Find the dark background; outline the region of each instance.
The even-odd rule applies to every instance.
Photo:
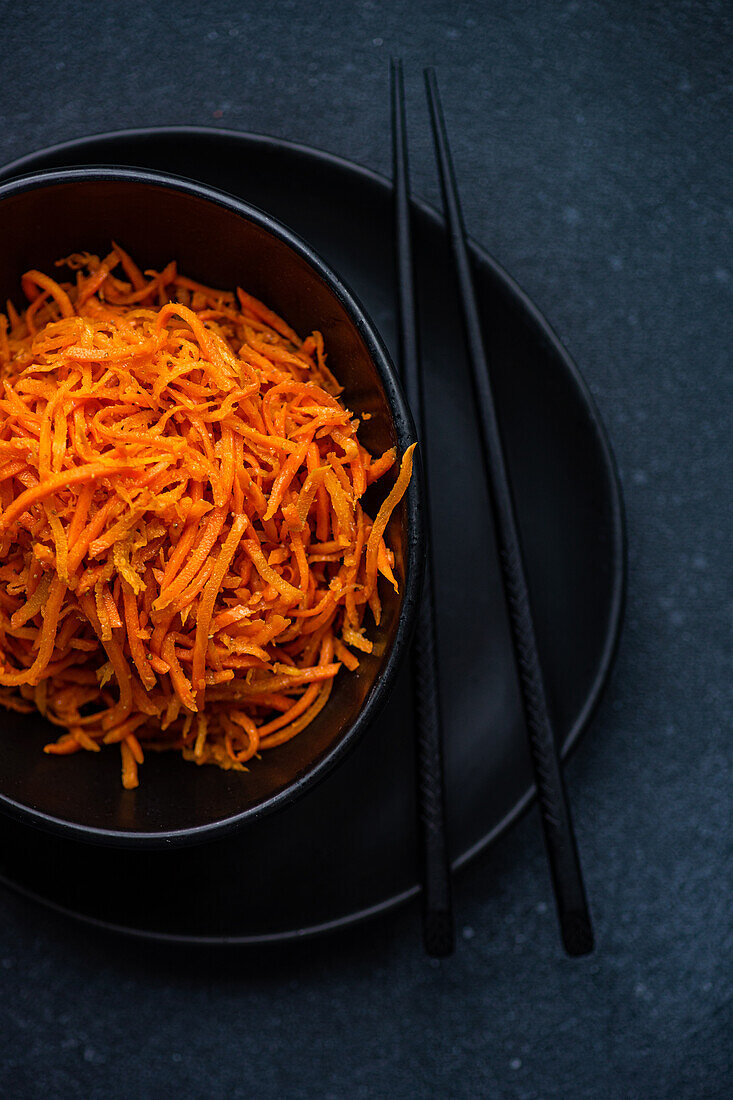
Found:
[[[718,1097],[733,1088],[731,890],[731,644],[733,616],[731,589],[731,285],[731,17],[725,3],[543,2],[235,3],[1,4],[0,161],[85,133],[141,125],[186,123],[258,130],[319,146],[388,171],[387,60],[396,51],[406,61],[416,190],[431,201],[438,198],[419,76],[423,63],[438,65],[469,229],[508,268],[551,320],[582,368],[611,434],[624,485],[630,536],[628,611],[619,659],[600,713],[567,770],[599,940],[594,957],[574,963],[561,956],[535,812],[457,881],[458,950],[440,966],[421,955],[414,909],[331,941],[261,955],[161,949],[90,931],[2,891],[0,902],[0,1092],[9,1097],[297,1097]]]

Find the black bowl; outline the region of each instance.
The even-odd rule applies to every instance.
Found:
[[[352,412],[370,414],[359,433],[364,445],[377,452],[395,445],[401,454],[415,439],[412,421],[384,345],[361,307],[335,273],[300,239],[265,213],[230,196],[188,180],[132,169],[88,168],[37,173],[0,186],[0,300],[18,296],[21,274],[30,268],[52,271],[55,259],[83,249],[105,255],[113,237],[145,267],[159,268],[175,258],[181,272],[206,284],[228,288],[239,284],[266,302],[303,334],[319,328],[324,337],[331,367],[345,389],[344,399]],[[361,660],[358,673],[338,675],[328,704],[311,726],[293,740],[264,754],[246,773],[224,772],[213,766],[195,766],[174,753],[148,753],[136,791],[121,788],[119,757],[113,750],[61,758],[44,755],[41,746],[58,733],[39,715],[21,715],[0,708],[0,808],[33,824],[97,843],[155,846],[198,841],[230,829],[294,800],[328,772],[363,735],[386,699],[407,644],[418,601],[424,550],[419,504],[420,486],[418,469],[409,491],[392,517],[389,532],[401,584],[399,597],[385,587],[383,621],[372,633],[376,654]]]

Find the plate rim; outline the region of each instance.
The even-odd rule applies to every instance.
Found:
[[[544,314],[514,278],[474,237],[468,236],[469,249],[473,259],[488,267],[546,338],[555,354],[559,357],[580,394],[599,447],[610,495],[614,567],[607,631],[601,657],[584,704],[561,745],[560,753],[563,763],[585,732],[602,699],[620,644],[627,589],[627,527],[620,476],[610,440],[594,398],[578,366]],[[43,147],[0,166],[0,182],[5,182],[26,171],[39,171],[33,164],[39,157],[70,152],[101,142],[112,144],[115,140],[188,135],[242,140],[306,157],[357,175],[383,189],[392,191],[392,180],[381,172],[319,147],[254,131],[208,126],[173,125],[129,128],[86,135]],[[206,947],[247,946],[293,942],[349,928],[387,912],[418,896],[422,888],[418,883],[371,906],[306,928],[246,936],[211,936],[161,932],[117,924],[72,910],[0,874],[0,883],[58,913],[88,925],[136,939]],[[488,833],[452,861],[452,871],[460,870],[519,821],[536,799],[535,783]],[[434,205],[413,194],[413,206],[432,221],[444,226],[444,218]]]

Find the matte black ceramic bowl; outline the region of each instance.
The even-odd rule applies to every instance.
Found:
[[[19,297],[19,277],[30,268],[52,271],[55,259],[83,249],[105,255],[113,237],[145,267],[159,268],[174,258],[181,272],[207,284],[226,288],[241,285],[266,302],[303,335],[317,328],[323,333],[331,367],[345,389],[344,401],[355,414],[370,413],[359,434],[365,446],[377,452],[394,445],[401,454],[414,440],[414,428],[384,346],[364,312],[335,273],[301,240],[265,213],[223,193],[183,179],[132,169],[86,168],[38,173],[0,186],[0,300]],[[395,551],[400,596],[384,590],[384,613],[380,627],[372,631],[376,654],[362,660],[358,672],[338,675],[330,701],[315,721],[295,739],[267,753],[244,774],[184,762],[177,753],[148,754],[135,792],[121,788],[119,755],[113,750],[61,758],[45,755],[41,748],[54,732],[39,715],[27,716],[0,709],[0,808],[34,824],[98,843],[153,846],[197,841],[229,829],[293,800],[324,774],[362,737],[384,702],[407,644],[418,598],[423,558],[418,475],[390,522],[389,539]]]

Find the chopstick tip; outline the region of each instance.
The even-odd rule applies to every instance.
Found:
[[[430,958],[446,958],[453,954],[455,949],[455,941],[454,924],[452,911],[441,910],[426,911],[423,916],[423,941],[426,953]]]
[[[563,913],[560,918],[561,932],[564,947],[569,957],[581,957],[592,953],[594,946],[594,936],[589,914],[587,909]]]
[[[427,66],[423,71],[425,88],[429,107],[432,115],[436,115],[441,113],[440,96],[436,72],[434,66]]]

